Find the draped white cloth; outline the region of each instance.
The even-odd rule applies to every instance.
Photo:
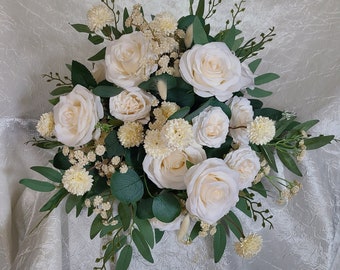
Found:
[[[28,168],[35,165],[47,165],[54,152],[44,151],[26,144],[35,134],[35,123],[41,114],[51,109],[49,92],[55,85],[46,83],[40,75],[51,71],[67,74],[65,63],[70,63],[73,59],[83,63],[100,49],[88,43],[86,35],[76,33],[68,23],[86,23],[86,11],[100,0],[78,0],[6,0],[0,2],[0,50],[1,54],[0,67],[0,200],[1,204],[0,219],[0,269],[52,269],[93,269],[95,259],[100,253],[104,240],[97,238],[91,241],[89,237],[89,229],[93,217],[87,218],[85,211],[76,220],[74,212],[67,216],[62,205],[43,221],[37,229],[33,230],[43,216],[38,210],[50,195],[29,190],[18,184],[19,179],[27,177],[40,178]],[[197,238],[194,243],[188,246],[178,243],[174,233],[166,233],[163,240],[152,251],[155,261],[153,265],[146,261],[135,251],[130,269],[317,269],[321,270],[340,269],[340,232],[339,227],[340,211],[339,207],[340,195],[340,143],[333,143],[321,149],[308,152],[301,166],[304,177],[300,180],[303,185],[303,190],[285,206],[276,205],[276,192],[269,192],[274,197],[265,201],[264,205],[271,208],[275,230],[261,229],[260,222],[254,223],[242,214],[240,216],[246,232],[257,232],[264,237],[263,249],[256,258],[245,260],[238,257],[233,250],[234,237],[228,239],[228,247],[220,263],[214,265],[211,240]],[[267,106],[297,112],[299,120],[320,119],[320,123],[311,130],[312,134],[333,134],[340,139],[340,53],[340,2],[336,0],[286,0],[259,0],[247,2],[242,24],[245,36],[250,38],[275,25],[277,36],[260,55],[264,59],[257,73],[274,72],[280,74],[282,78],[266,86],[275,94],[263,100]],[[147,15],[168,11],[179,17],[187,13],[189,1],[168,1],[140,0]],[[223,27],[233,1],[223,1],[211,23],[214,32]],[[138,1],[117,1],[117,5],[130,7]],[[280,175],[288,179],[295,179],[292,174],[281,168]]]

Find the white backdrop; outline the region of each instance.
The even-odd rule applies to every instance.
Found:
[[[92,269],[101,245],[100,239],[89,240],[89,229],[92,218],[87,218],[85,213],[76,220],[73,211],[68,217],[60,207],[34,232],[30,233],[42,216],[38,211],[49,195],[26,190],[18,184],[19,179],[26,177],[39,177],[28,169],[34,165],[46,165],[52,153],[23,144],[34,136],[36,120],[43,113],[52,109],[47,100],[54,85],[47,84],[40,75],[51,71],[68,74],[64,64],[76,60],[83,63],[100,49],[87,42],[86,35],[76,33],[68,23],[86,23],[86,12],[94,4],[100,2],[93,0],[43,0],[2,0],[0,4],[0,147],[0,200],[1,204],[0,219],[0,264],[2,269]],[[285,206],[275,205],[275,198],[267,202],[274,215],[274,230],[262,229],[260,225],[243,218],[245,231],[261,233],[264,239],[264,247],[258,256],[250,260],[244,260],[235,255],[232,246],[235,239],[231,238],[228,243],[228,248],[219,264],[213,264],[211,243],[207,239],[195,241],[193,245],[187,246],[177,243],[174,234],[167,232],[162,242],[153,250],[155,264],[151,265],[137,255],[133,258],[131,269],[319,269],[340,269],[339,203],[340,199],[340,144],[334,143],[319,150],[309,152],[301,165],[304,175],[302,192]],[[246,14],[241,25],[246,37],[250,38],[275,25],[277,36],[261,54],[263,61],[258,72],[274,72],[281,75],[280,79],[267,86],[275,94],[263,100],[266,105],[297,112],[301,121],[318,118],[322,122],[312,129],[313,134],[333,134],[340,139],[340,53],[340,2],[336,0],[256,0],[246,2]],[[139,1],[148,15],[167,10],[179,17],[187,13],[188,2],[172,0],[166,1],[145,0]],[[211,23],[214,30],[222,27],[232,1],[224,1]],[[117,1],[118,6],[131,6],[138,1]],[[294,177],[284,169],[281,174],[287,178]]]

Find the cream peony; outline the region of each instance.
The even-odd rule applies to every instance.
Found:
[[[229,120],[228,116],[226,115],[220,107],[212,107],[210,106],[205,109],[197,116],[192,119],[194,136],[196,140],[199,144],[207,146],[213,148],[217,148],[221,146],[225,141],[227,134],[228,134]]]
[[[238,183],[240,191],[245,188],[250,187],[260,169],[260,161],[255,151],[254,151],[248,146],[241,146],[240,148],[227,154],[224,160],[228,166],[232,169],[237,171],[240,175],[239,181]]]
[[[155,64],[156,56],[151,51],[149,41],[141,32],[132,32],[134,33],[122,35],[118,40],[115,40],[108,44],[105,57],[106,69],[106,79],[111,82],[123,88],[135,87],[142,82],[147,80],[150,74],[157,70],[157,64]]]
[[[205,152],[201,146],[197,144],[193,145],[195,146],[190,146],[182,151],[177,150],[172,152],[167,156],[162,158],[155,158],[150,155],[146,155],[143,162],[143,168],[144,172],[148,175],[149,179],[160,188],[166,188],[178,190],[183,190],[187,187],[184,182],[184,175],[188,170],[186,164],[187,160],[194,164],[196,164],[206,159],[206,155]]]
[[[145,124],[149,121],[150,117],[150,113],[152,105],[152,101],[156,98],[154,96],[147,92],[138,88],[131,88],[128,90],[123,90],[120,94],[110,98],[109,105],[111,115],[118,119],[126,122],[130,122],[137,121],[143,124]]]
[[[222,159],[214,158],[210,158],[190,168],[185,176],[185,182],[187,189],[188,198],[186,202],[186,207],[190,214],[196,216],[201,220],[211,225],[216,223],[221,218],[228,213],[231,208],[235,206],[238,200],[238,193],[239,189],[238,184],[239,178],[239,174],[235,171],[229,168]]]
[[[253,121],[253,114],[254,116],[253,108],[250,104],[250,102],[247,98],[234,96],[230,104],[230,108],[232,113],[229,125],[230,125],[229,132],[230,135],[236,143],[241,144],[248,144],[249,142],[248,134],[247,129],[247,125]]]
[[[203,97],[208,97],[215,96],[218,100],[223,102],[232,97],[232,93],[238,91],[243,88],[247,87],[250,82],[247,75],[247,72],[242,72],[242,66],[239,60],[229,49],[225,43],[221,42],[212,42],[204,45],[194,45],[191,49],[186,51],[182,56],[180,60],[180,71],[184,80],[193,86],[196,94]]]
[[[93,133],[95,129],[95,126],[99,120],[103,117],[103,108],[99,97],[95,96],[86,88],[80,85],[76,85],[73,90],[69,94],[60,97],[59,103],[55,106],[53,110],[55,126],[55,135],[58,141],[68,146],[74,147],[83,145],[89,142],[93,137]]]

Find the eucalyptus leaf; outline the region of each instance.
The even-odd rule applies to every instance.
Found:
[[[179,202],[177,198],[171,193],[163,193],[153,199],[152,210],[156,218],[163,222],[168,223],[173,221],[179,215],[181,211],[181,207]]]
[[[143,182],[135,171],[130,169],[125,173],[115,172],[111,177],[111,189],[112,195],[122,202],[126,203],[130,203],[139,201],[142,197],[144,193],[144,189]]]
[[[87,25],[83,24],[71,24],[71,25],[77,32],[84,33],[93,33],[89,28]]]
[[[24,178],[26,179],[20,179],[19,183],[33,190],[41,192],[48,192],[52,191],[57,187],[51,183],[37,180]]]
[[[270,96],[272,93],[271,91],[267,91],[256,87],[253,89],[251,89],[247,88],[247,93],[251,96],[259,98],[264,97]]]
[[[72,69],[71,73],[72,83],[75,87],[78,83],[88,89],[92,87],[95,87],[97,84],[92,74],[85,66],[80,63],[76,61],[72,61]]]
[[[190,107],[186,106],[187,107],[183,107],[171,115],[168,119],[169,120],[183,118],[189,113],[190,109]]]
[[[272,169],[276,172],[278,172],[274,155],[270,147],[265,145],[259,146],[260,149],[262,154],[263,154],[271,169]]]
[[[47,203],[45,203],[39,211],[41,212],[50,211],[57,207],[64,197],[68,194],[69,194],[67,190],[64,188],[61,189],[51,197]]]
[[[80,202],[82,202],[82,198],[81,196],[77,196],[72,194],[70,194],[67,199],[66,201],[65,208],[67,214],[69,214],[76,205]]]
[[[31,167],[32,170],[42,175],[52,181],[57,183],[61,183],[62,177],[61,173],[53,169],[53,168],[41,166],[35,166]]]
[[[143,258],[152,263],[154,262],[154,261],[151,254],[150,249],[146,241],[141,233],[138,229],[134,229],[132,232],[132,239],[141,255],[143,256]]]
[[[250,205],[249,207],[247,200],[245,198],[241,197],[240,196],[238,203],[237,201],[236,208],[238,208],[240,210],[249,217],[252,218],[252,213],[250,209]]]
[[[262,60],[261,58],[253,60],[251,63],[250,62],[248,66],[250,70],[251,70],[254,74]]]
[[[118,212],[120,219],[122,223],[123,230],[125,231],[130,227],[132,216],[131,207],[127,204],[120,202],[118,206]]]
[[[98,96],[107,98],[115,96],[121,93],[124,89],[121,88],[117,86],[112,86],[100,85],[102,86],[97,86],[97,87],[93,89],[93,94],[97,95]]]
[[[205,8],[205,0],[199,0],[199,3],[198,3],[195,15],[201,17],[203,17]]]
[[[154,246],[154,236],[153,229],[150,223],[147,219],[143,219],[135,218],[134,221],[136,225],[137,225],[139,230],[150,247],[153,248]]]
[[[58,152],[55,156],[53,160],[53,166],[58,169],[65,170],[69,169],[72,165],[69,161],[68,157],[65,156],[61,153],[63,152]]]
[[[287,137],[289,137],[298,132],[298,133],[302,131],[302,130],[306,131],[308,130],[319,122],[319,120],[310,120],[303,123],[301,123],[295,126],[287,133]]]
[[[241,224],[239,220],[235,214],[231,211],[229,211],[229,212],[226,216],[225,215],[223,220],[225,221],[228,227],[238,239],[242,238],[244,234],[243,233],[242,225]]]
[[[257,99],[249,99],[250,103],[250,104],[253,108],[253,110],[257,110],[262,108],[263,104],[263,102]]]
[[[143,219],[149,219],[154,217],[154,215],[152,211],[152,208],[153,198],[144,198],[146,199],[141,199],[137,204],[137,210],[136,214],[138,218]]]
[[[109,134],[105,139],[105,145],[108,157],[111,158],[114,156],[121,156],[125,154],[125,150],[124,148],[119,142],[116,130],[112,130]]]
[[[89,41],[95,45],[96,45],[100,44],[104,42],[104,38],[98,35],[95,35],[89,34],[88,39]]]
[[[191,231],[190,236],[189,236],[191,241],[192,241],[198,236],[200,231],[201,231],[200,221],[197,221],[193,227]]]
[[[93,239],[100,231],[103,227],[104,226],[102,222],[102,219],[100,215],[97,215],[93,221],[90,229],[90,239]]]
[[[132,257],[132,248],[130,245],[126,245],[121,251],[118,258],[115,269],[118,270],[127,270],[130,264]]]
[[[48,101],[53,105],[55,105],[59,103],[60,98],[58,96],[57,98],[49,99]]]
[[[50,94],[54,96],[58,96],[61,95],[66,94],[72,91],[73,87],[72,89],[72,86],[63,86],[59,87],[53,90],[53,92],[52,90]]]
[[[235,40],[233,46],[232,44],[232,48],[231,50],[235,52],[240,47],[244,40],[244,37],[240,37],[242,38],[239,38]]]
[[[254,111],[254,117],[259,116],[269,117],[271,119],[275,121],[279,121],[282,117],[282,111],[277,110],[272,108],[263,108],[255,110]]]
[[[306,146],[307,150],[310,150],[317,149],[324,146],[328,144],[333,140],[335,136],[331,135],[327,136],[321,135],[320,136],[311,138],[304,139],[304,145]]]
[[[219,262],[222,257],[226,247],[226,233],[225,229],[222,224],[217,224],[216,228],[216,232],[214,235],[213,239],[214,255],[214,262],[217,263]]]
[[[103,60],[105,57],[106,48],[101,49],[98,53],[97,53],[91,57],[87,59],[90,61],[96,61]]]
[[[265,188],[261,182],[258,182],[258,183],[249,188],[250,189],[257,192],[258,193],[264,197],[267,198],[267,192]]]
[[[209,42],[208,37],[202,24],[202,23],[198,17],[195,17],[194,21],[193,22],[193,38],[194,44],[199,44],[203,45]],[[201,1],[203,0],[199,0]]]
[[[278,150],[277,149],[277,154],[282,163],[287,167],[290,171],[299,176],[302,176],[302,174],[299,169],[294,160],[290,155],[289,153]]]
[[[255,85],[260,85],[270,82],[279,78],[281,77],[277,74],[273,73],[266,73],[258,76],[254,79]]]
[[[160,231],[159,229],[155,229],[154,231],[155,235],[155,242],[158,243],[159,243],[162,238],[164,234],[164,231]]]

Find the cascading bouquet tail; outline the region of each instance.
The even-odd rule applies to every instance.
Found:
[[[274,36],[274,28],[256,38],[246,41],[241,35],[239,15],[244,12],[244,0],[234,6],[224,29],[216,34],[210,32],[209,18],[214,15],[221,1],[198,1],[194,9],[194,1],[190,0],[190,14],[178,20],[166,11],[147,19],[140,5],[135,5],[129,13],[126,7],[122,13],[116,9],[114,1],[103,0],[88,12],[88,25],[72,24],[74,29],[87,35],[90,42],[101,47],[99,52],[87,60],[93,63],[92,70],[75,60],[68,67],[71,76],[61,76],[57,73],[43,74],[47,81],[56,82],[56,87],[51,93],[53,110],[42,115],[37,125],[38,137],[33,139],[32,144],[45,149],[58,148],[50,166],[37,166],[30,168],[49,180],[21,179],[20,183],[36,191],[55,193],[39,211],[50,213],[65,198],[66,213],[70,213],[74,208],[78,217],[85,206],[89,215],[95,215],[90,231],[90,239],[98,235],[107,240],[102,256],[96,260],[102,265],[96,269],[103,269],[110,258],[116,262],[116,269],[128,269],[132,256],[132,244],[148,262],[154,262],[151,250],[166,231],[176,230],[179,241],[189,245],[197,237],[212,237],[215,263],[222,259],[229,230],[238,240],[234,247],[238,255],[250,259],[260,251],[263,239],[257,234],[244,232],[240,220],[248,217],[272,228],[270,211],[262,207],[261,200],[267,199],[267,192],[278,192],[279,202],[284,202],[299,191],[301,185],[297,180],[291,181],[277,177],[276,155],[285,167],[298,176],[302,176],[298,166],[306,151],[321,147],[331,142],[335,136],[312,136],[306,132],[319,121],[299,122],[293,113],[265,107],[258,98],[269,96],[271,92],[260,87],[280,77],[275,73],[255,74],[261,60],[257,55]],[[264,187],[263,182],[271,184],[269,190]],[[239,219],[234,212],[246,214]]]

